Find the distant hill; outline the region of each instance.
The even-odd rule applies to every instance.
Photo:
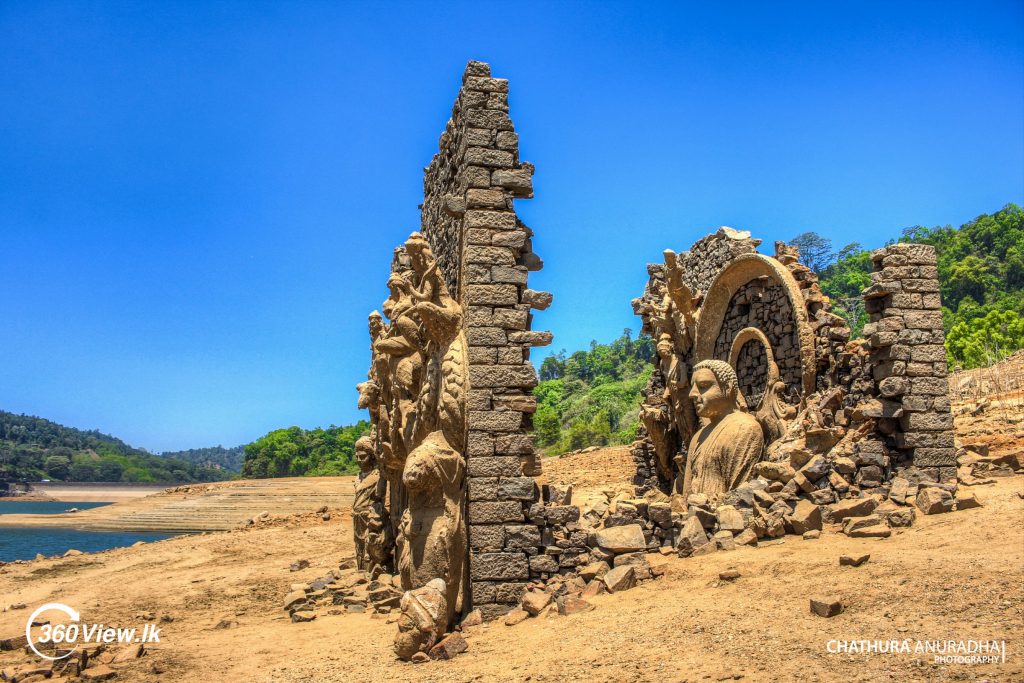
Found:
[[[1012,202],[993,214],[984,214],[959,227],[948,226],[929,228],[918,226],[905,229],[898,241],[929,244],[936,248],[946,337],[947,359],[951,368],[971,369],[990,365],[1024,347],[1024,210]],[[848,319],[856,336],[866,320],[860,297],[861,290],[869,284],[871,268],[870,252],[857,243],[852,243],[830,257],[819,271],[822,290],[832,298],[838,312]],[[829,242],[811,232],[798,237],[829,251]]]
[[[584,447],[631,443],[635,439],[639,423],[639,409],[643,390],[653,371],[654,341],[643,334],[633,340],[629,329],[608,345],[592,341],[589,350],[580,350],[568,356],[564,350],[545,359],[539,371],[541,381],[534,391],[537,401],[537,409],[533,419],[536,443],[546,454],[553,455]]]
[[[354,446],[356,440],[370,431],[370,422],[363,420],[352,426],[320,428],[305,430],[296,426],[271,432],[245,447],[245,457],[242,469],[243,477],[261,478],[297,476],[329,476],[354,474],[358,472]]]
[[[95,430],[85,431],[61,425],[46,419],[0,411],[0,478],[81,482],[106,481],[169,483],[216,481],[231,478],[228,471],[178,459],[158,456],[141,449],[134,448],[119,439]]]
[[[236,474],[241,472],[245,449],[245,445],[228,448],[220,446],[160,453],[161,457],[189,462],[200,466],[223,470]]]

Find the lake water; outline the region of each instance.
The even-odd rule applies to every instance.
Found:
[[[143,532],[122,532],[88,531],[66,528],[0,528],[0,561],[7,562],[20,559],[32,560],[38,552],[46,556],[61,555],[72,548],[85,552],[93,552],[129,546],[139,541],[154,541],[172,537],[174,534]],[[54,514],[61,513],[70,508],[86,509],[102,506],[110,503],[49,501],[41,502],[4,502],[0,503],[0,514]]]

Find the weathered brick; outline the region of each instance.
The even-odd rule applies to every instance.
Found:
[[[492,582],[483,582],[473,581],[471,584],[471,596],[474,606],[495,602],[496,594],[497,584]]]
[[[478,76],[472,76],[464,79],[464,87],[469,90],[475,90],[487,92],[497,92],[508,93],[508,83],[507,79],[500,79]]]
[[[505,533],[505,542],[507,548],[524,548],[537,547],[541,546],[541,533],[537,526],[530,524],[524,525],[507,525],[504,527]]]
[[[914,448],[913,461],[914,465],[918,467],[925,467],[956,466],[956,450],[953,448]]]
[[[500,457],[469,457],[467,464],[467,471],[471,477],[522,476],[522,467],[520,459],[514,456],[502,456]]]
[[[522,413],[515,411],[493,411],[469,411],[469,425],[471,429],[494,432],[507,432],[520,430],[522,423]]]
[[[530,388],[537,385],[536,373],[532,365],[525,364],[520,366],[470,366],[470,382],[473,387],[519,387]]]
[[[496,363],[497,355],[497,347],[489,346],[470,346],[468,355],[470,364],[492,364]]]
[[[953,429],[953,417],[948,413],[943,414],[929,413],[906,413],[900,419],[900,423],[904,431],[944,431]]]
[[[464,112],[463,117],[466,124],[475,127],[499,130],[514,130],[512,122],[507,113],[498,110],[478,109],[472,109]]]
[[[469,209],[490,209],[504,211],[507,207],[507,200],[503,191],[495,189],[479,189],[473,188],[466,191],[466,201]]]
[[[496,326],[512,330],[524,330],[528,327],[529,319],[529,314],[526,310],[522,310],[514,308],[497,308],[494,312],[493,319]],[[518,360],[513,362],[522,362],[521,352]]]
[[[508,151],[479,147],[469,147],[464,154],[464,161],[467,163],[486,167],[501,168],[511,168],[514,164],[514,159],[512,154]]]
[[[529,566],[526,555],[522,553],[479,553],[470,558],[470,573],[472,581],[487,580],[502,580],[529,579]]]
[[[502,434],[495,437],[495,452],[500,455],[510,455],[529,454],[534,452],[534,445],[533,436],[529,434]]]
[[[495,477],[468,477],[468,497],[470,501],[492,501],[498,499],[499,482],[499,478]]]
[[[469,431],[467,441],[467,455],[472,456],[490,456],[494,454],[494,438],[489,432],[475,431]]]
[[[471,346],[480,346],[497,347],[506,345],[508,341],[506,331],[500,327],[484,327],[470,326],[467,332],[468,341]],[[468,287],[479,287],[484,285],[471,285]]]
[[[503,477],[499,479],[497,494],[497,499],[503,501],[507,500],[532,501],[536,499],[536,484],[532,477]]]
[[[520,266],[494,266],[491,270],[491,278],[494,283],[509,283],[515,285],[524,285],[527,283],[528,273],[527,268]],[[518,290],[516,296],[512,304],[518,303]]]
[[[465,249],[466,257],[466,262],[470,264],[508,265],[510,266],[515,264],[515,258],[512,252],[509,248],[503,247],[470,245]]]
[[[523,582],[506,582],[498,584],[496,595],[496,602],[503,604],[517,604],[520,600],[526,591],[527,584]]]
[[[518,303],[518,288],[512,284],[475,284],[466,286],[465,299],[471,305],[491,305],[495,306],[508,305],[514,305]]]

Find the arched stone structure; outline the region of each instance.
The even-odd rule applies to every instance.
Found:
[[[801,368],[801,388],[804,395],[814,392],[816,374],[814,337],[799,285],[789,270],[781,262],[758,253],[747,253],[734,258],[714,279],[701,306],[695,334],[693,358],[697,361],[714,358],[714,346],[733,297],[739,289],[748,283],[759,278],[767,278],[782,288],[790,302],[793,314]]]

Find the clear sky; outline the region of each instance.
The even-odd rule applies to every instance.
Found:
[[[646,283],[645,265],[668,247],[683,249],[720,224],[751,230],[767,244],[813,229],[841,246],[854,240],[875,248],[907,226],[957,224],[1024,198],[1024,2],[595,3],[113,2],[5,2],[0,9],[0,409],[39,415],[77,428],[97,428],[154,451],[245,443],[276,427],[346,424],[359,418],[353,385],[364,378],[369,355],[365,316],[382,302],[392,249],[418,227],[423,169],[435,151],[468,58],[489,61],[495,76],[511,79],[510,101],[524,159],[536,163],[535,199],[516,203],[546,264],[530,286],[555,292],[555,304],[535,318],[535,327],[555,332],[554,350],[579,348],[639,326],[628,304]]]

